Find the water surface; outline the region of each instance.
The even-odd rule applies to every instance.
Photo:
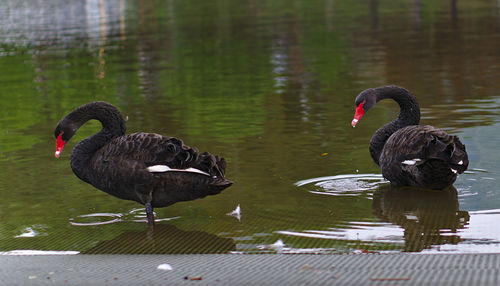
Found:
[[[499,120],[500,88],[500,5],[498,1],[348,1],[336,0],[314,1],[127,1],[3,1],[0,6],[0,198],[0,252],[19,250],[70,251],[61,253],[306,253],[395,252],[499,252],[500,232],[496,227],[500,212]],[[76,142],[98,131],[99,123],[91,122],[80,129],[59,160],[54,159],[55,141],[52,133],[58,120],[77,106],[93,100],[104,100],[116,105],[128,119],[128,132],[143,131],[181,137],[186,144],[224,156],[228,162],[227,177],[236,183],[221,194],[156,210],[159,221],[154,231],[148,230],[140,204],[116,199],[75,178],[69,166],[70,151]],[[422,124],[432,124],[459,136],[467,147],[471,164],[468,171],[459,177],[453,188],[443,192],[393,191],[381,177],[367,150],[372,132],[398,114],[395,102],[381,102],[353,129],[350,125],[354,110],[354,98],[363,89],[387,84],[402,85],[415,93],[422,108]],[[239,204],[241,208],[241,218],[229,215]]]

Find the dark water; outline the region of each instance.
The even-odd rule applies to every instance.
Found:
[[[500,86],[500,1],[346,1],[336,0],[314,1],[145,1],[6,1],[0,2],[0,250],[3,254],[15,250],[74,251],[69,253],[243,253],[283,252],[288,253],[403,252],[500,252],[500,184],[499,124]],[[55,160],[53,130],[58,120],[78,105],[97,99],[114,103],[128,118],[128,131],[154,132],[182,138],[187,144],[227,157],[229,167],[226,176],[236,183],[220,195],[156,210],[159,221],[153,232],[146,227],[143,208],[137,203],[116,199],[76,179],[69,166],[70,151],[76,142],[100,129],[96,121],[85,125],[68,145],[60,160]],[[368,152],[368,143],[374,130],[397,115],[397,104],[384,101],[366,115],[356,129],[350,127],[356,95],[363,89],[387,84],[402,85],[415,93],[422,108],[422,123],[435,125],[461,137],[467,148],[471,163],[468,171],[447,192],[394,191],[383,181]],[[240,205],[241,217],[226,215]]]

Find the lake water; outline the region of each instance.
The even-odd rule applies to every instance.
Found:
[[[1,0],[0,9],[0,253],[10,253],[14,250],[71,251],[66,253],[284,253],[448,252],[459,253],[500,252],[500,155],[498,151],[500,124],[500,1],[376,1],[321,0],[317,1],[229,1],[148,1],[112,0],[74,1],[52,0],[26,1]],[[79,130],[58,160],[54,158],[55,142],[53,131],[57,122],[75,107],[99,99],[115,104],[128,119],[128,132],[145,131],[182,138],[186,144],[224,156],[228,162],[227,177],[236,183],[219,195],[155,210],[159,220],[153,231],[147,228],[143,207],[135,202],[120,200],[95,189],[74,176],[69,165],[70,152],[75,143],[99,130],[99,122],[90,122]],[[399,110],[395,102],[381,102],[353,129],[350,125],[354,111],[354,98],[364,89],[388,84],[404,86],[416,95],[422,110],[422,124],[434,125],[459,136],[466,145],[470,161],[469,169],[447,192],[391,190],[368,153],[368,142],[376,129],[396,116]],[[242,217],[227,215],[239,205]]]

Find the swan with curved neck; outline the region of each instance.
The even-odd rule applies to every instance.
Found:
[[[167,137],[153,133],[138,133],[126,134],[125,121],[117,108],[107,102],[92,102],[79,107],[70,113],[58,123],[54,132],[56,139],[56,148],[55,155],[58,159],[64,147],[82,125],[88,121],[94,119],[102,123],[101,131],[79,142],[72,151],[70,162],[73,171],[77,177],[99,189],[119,198],[135,201],[145,205],[149,225],[154,223],[153,207],[164,207],[180,201],[186,201],[217,194],[232,184],[225,176],[226,163],[224,159],[206,152],[200,154],[196,148],[192,148],[186,145],[179,139],[172,137]]]
[[[400,105],[400,112],[397,118],[378,129],[370,140],[369,148],[373,161],[380,166],[383,176],[395,186],[411,186],[434,189],[442,189],[454,183],[458,173],[462,173],[468,168],[468,157],[464,146],[456,136],[451,135],[440,129],[427,125],[418,125],[420,120],[420,108],[414,95],[404,88],[396,86],[383,86],[362,91],[355,99],[356,110],[351,125],[354,127],[368,110],[372,108],[378,101],[389,98],[394,100]]]

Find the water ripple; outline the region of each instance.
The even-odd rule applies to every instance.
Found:
[[[124,221],[133,222],[139,222],[143,223],[148,221],[144,209],[140,209],[134,209],[128,212],[124,213],[95,213],[80,215],[75,219],[73,218],[70,219],[70,223],[75,226],[93,226],[102,225],[120,222]],[[168,218],[157,218],[155,213],[155,222],[166,221],[176,219],[180,216]]]
[[[363,195],[368,191],[374,191],[379,186],[388,182],[379,174],[347,174],[345,175],[340,175],[321,177],[302,180],[295,183],[295,185],[300,187],[306,185],[313,184],[316,188],[312,190],[309,190],[310,193],[337,196],[358,196]]]

